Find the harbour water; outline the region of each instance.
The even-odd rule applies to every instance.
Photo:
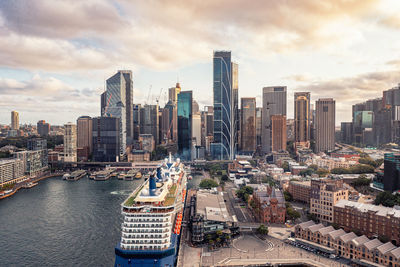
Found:
[[[39,182],[39,185],[30,189],[25,189],[10,197],[0,201],[0,221],[1,231],[0,246],[0,266],[113,266],[115,258],[114,249],[120,238],[120,227],[122,220],[120,209],[120,204],[143,180],[126,181],[114,179],[103,181],[93,181],[86,178],[73,182],[63,181],[61,177],[56,177]],[[189,182],[189,187],[198,183],[199,177],[195,175],[193,180]]]

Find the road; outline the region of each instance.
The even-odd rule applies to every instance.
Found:
[[[251,223],[256,222],[255,218],[251,212],[249,210],[245,204],[245,203],[239,200],[235,197],[235,193],[236,189],[233,185],[232,183],[228,182],[225,186],[225,191],[224,198],[228,210],[231,215],[236,215],[238,222],[249,223]]]

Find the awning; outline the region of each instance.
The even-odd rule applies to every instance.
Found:
[[[316,249],[327,253],[335,254],[335,249],[331,248],[306,240],[300,238],[296,238],[296,241],[303,244]]]

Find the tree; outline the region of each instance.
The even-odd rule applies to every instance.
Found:
[[[164,159],[167,155],[167,149],[163,146],[157,146],[155,150],[153,152],[152,150],[151,156],[151,160],[159,160]]]
[[[289,218],[289,219],[294,221],[302,216],[301,215],[301,214],[293,208],[290,204],[291,203],[285,203],[287,204],[286,213],[287,218]]]
[[[247,203],[249,196],[253,194],[253,188],[248,186],[243,186],[243,187],[236,191],[236,193],[237,197],[241,199]]]
[[[289,172],[290,171],[288,162],[286,161],[284,162],[283,162],[281,167],[283,168],[285,172]]]
[[[284,196],[286,202],[290,202],[293,201],[293,196],[289,193],[291,192],[285,191],[283,192]]]
[[[316,173],[320,176],[318,177],[325,177],[330,173],[329,170],[320,168],[321,169],[318,169]]]
[[[269,232],[268,227],[262,224],[257,228],[257,232],[262,235],[268,235]]]
[[[382,205],[388,207],[392,207],[395,205],[400,205],[400,195],[398,194],[394,195],[387,191],[386,191],[379,193],[376,197],[376,198],[374,202],[375,205]]]
[[[353,181],[352,182],[351,184],[356,187],[361,186],[369,186],[370,182],[371,184],[371,179],[368,179],[365,174],[361,174],[358,178]]]
[[[200,182],[199,187],[205,189],[209,189],[214,188],[218,186],[218,184],[215,180],[211,179],[204,179]]]
[[[309,168],[314,170],[314,172],[318,170],[318,165],[314,164],[311,164],[309,167]]]

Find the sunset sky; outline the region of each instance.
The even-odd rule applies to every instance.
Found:
[[[72,0],[0,0],[0,124],[10,124],[10,111],[15,110],[20,112],[20,123],[35,123],[42,119],[54,124],[63,124],[81,115],[100,116],[100,94],[104,89],[104,81],[119,69],[132,69],[134,82],[134,103],[154,103],[162,88],[160,103],[164,103],[167,88],[174,86],[178,78],[183,90],[193,90],[194,97],[201,106],[212,104],[212,50],[232,50],[233,59],[239,64],[239,97],[257,96],[257,106],[262,106],[261,98],[262,86],[286,85],[288,89],[288,118],[293,117],[293,91],[311,91],[312,101],[322,97],[333,97],[336,101],[336,124],[351,120],[351,105],[372,98],[380,97],[383,91],[396,86],[400,81],[400,1],[396,0],[309,0],[271,0],[249,1],[227,0],[138,1],[128,0],[107,1],[93,0],[78,1]],[[148,98],[150,85],[153,90]]]

